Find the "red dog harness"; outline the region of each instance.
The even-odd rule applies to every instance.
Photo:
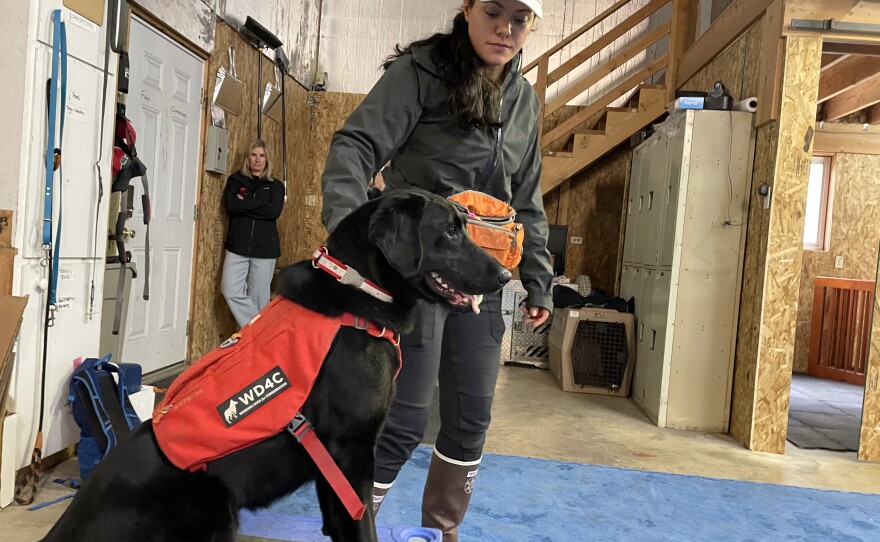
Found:
[[[300,411],[312,388],[332,343],[340,327],[349,326],[362,329],[374,337],[386,339],[395,345],[400,363],[399,336],[390,330],[350,314],[332,318],[316,313],[280,296],[275,299],[236,335],[186,369],[173,383],[153,414],[153,429],[161,451],[178,468],[194,471],[206,468],[207,463],[271,437],[286,429],[303,445],[354,519],[362,519],[364,505],[316,435]]]

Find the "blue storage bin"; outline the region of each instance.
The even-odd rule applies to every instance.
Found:
[[[331,540],[322,534],[322,519],[309,517],[290,516],[266,511],[256,512],[241,511],[240,520],[239,534],[266,539],[281,541],[302,542],[326,542]],[[377,533],[379,542],[441,542],[443,536],[439,530],[420,527],[404,527],[377,525]]]

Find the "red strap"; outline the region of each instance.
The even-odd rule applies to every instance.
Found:
[[[350,515],[355,520],[361,520],[365,510],[365,506],[315,433],[309,422],[299,413],[288,425],[288,431],[301,443],[343,504]]]
[[[386,339],[394,345],[397,352],[398,366],[394,376],[396,380],[402,365],[402,356],[400,348],[400,336],[393,331],[370,320],[356,316],[350,313],[345,313],[340,318],[340,324],[346,326],[352,327],[363,330],[373,337]]]

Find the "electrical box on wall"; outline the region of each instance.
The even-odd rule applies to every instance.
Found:
[[[205,170],[216,173],[226,173],[227,169],[228,135],[228,131],[222,128],[212,125],[207,128],[205,159]]]

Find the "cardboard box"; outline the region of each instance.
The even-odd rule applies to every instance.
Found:
[[[24,311],[29,297],[20,297],[4,295],[0,295],[0,357],[0,394],[0,415],[6,414],[5,404],[11,382],[12,368],[12,349],[20,328]]]
[[[17,249],[10,247],[4,247],[0,246],[0,295],[7,295],[11,294],[12,290],[14,271],[14,260],[17,253]]]

